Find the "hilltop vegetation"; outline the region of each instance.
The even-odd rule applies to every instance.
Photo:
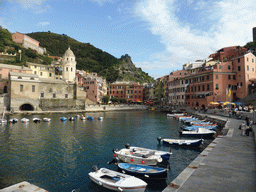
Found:
[[[77,65],[77,69],[83,70],[91,72],[97,72],[99,76],[102,76],[106,78],[108,82],[112,82],[118,80],[122,80],[133,81],[141,83],[149,83],[155,80],[147,74],[142,71],[142,70],[135,67],[127,73],[121,70],[121,67],[124,63],[122,59],[118,59],[108,53],[103,51],[100,49],[95,47],[89,43],[81,43],[74,39],[67,36],[68,35],[62,34],[63,35],[53,33],[49,31],[50,32],[39,32],[26,34],[40,42],[40,46],[47,48],[47,53],[53,56],[58,56],[62,57],[66,50],[70,46],[76,57]],[[129,74],[136,73],[136,75],[131,75]],[[128,73],[130,77],[126,77]]]
[[[26,64],[27,61],[30,62],[42,64],[50,64],[54,60],[47,55],[62,57],[66,50],[70,46],[76,57],[77,65],[77,69],[83,70],[91,72],[97,72],[99,76],[105,77],[108,82],[113,82],[117,80],[126,81],[132,81],[140,83],[149,83],[155,80],[139,68],[136,68],[129,57],[129,65],[127,65],[127,59],[122,58],[118,59],[110,54],[99,49],[95,47],[89,43],[82,43],[64,34],[61,35],[50,32],[38,32],[26,34],[32,38],[40,42],[40,46],[46,48],[48,54],[44,55],[39,55],[36,50],[22,48],[20,45],[12,41],[12,34],[6,29],[0,28],[0,52],[3,52],[14,55],[16,54],[16,56],[1,56],[1,61],[7,64],[22,65]],[[21,58],[20,55],[19,50],[21,50]]]

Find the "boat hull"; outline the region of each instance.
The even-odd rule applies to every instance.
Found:
[[[167,145],[180,146],[200,146],[203,140],[201,139],[199,139],[191,141],[185,142],[187,141],[182,142],[174,141],[176,140],[172,141],[167,139],[164,139],[162,140],[163,144]]]
[[[118,166],[118,170],[123,173],[135,176],[136,177],[142,178],[145,179],[166,179],[167,177],[167,169],[154,167],[150,166],[140,165],[131,164],[127,163],[119,163]]]

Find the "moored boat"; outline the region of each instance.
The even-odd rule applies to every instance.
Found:
[[[180,131],[180,133],[182,136],[186,136],[199,137],[211,137],[215,134],[217,133],[215,131],[204,128],[198,128],[197,130],[187,131]]]
[[[76,118],[72,116],[70,116],[69,119],[69,121],[75,121]]]
[[[43,121],[46,122],[50,122],[51,120],[51,118],[43,118]]]
[[[103,118],[104,117],[100,116],[99,115],[98,120],[103,120]]]
[[[41,119],[39,118],[33,118],[32,121],[36,123],[40,123],[41,121]]]
[[[161,162],[165,160],[169,160],[171,153],[172,152],[161,151],[149,149],[138,147],[131,146],[131,148],[128,143],[126,146],[127,147],[120,150],[115,149],[113,150],[114,154],[114,156],[120,159],[121,161],[134,164],[135,164],[156,165]]]
[[[65,117],[61,117],[60,120],[62,121],[66,121],[68,119]]]
[[[16,118],[9,119],[9,122],[12,123],[17,123],[18,121],[18,119],[17,118]]]
[[[92,122],[93,118],[94,117],[89,116],[86,117],[87,120],[91,120]]]
[[[146,179],[166,179],[167,177],[167,175],[168,169],[167,169],[160,167],[149,166],[143,165],[139,165],[127,163],[119,163],[118,166],[119,171],[120,171],[123,173]]]
[[[82,115],[80,118],[82,120],[86,120],[86,117]]]
[[[22,122],[24,123],[29,122],[29,119],[25,118],[22,118],[21,121]]]
[[[203,140],[204,139],[195,139],[191,140],[185,139],[163,139],[160,137],[157,138],[158,142],[159,140],[159,145],[162,141],[162,143],[168,145],[183,146],[200,146],[202,144]]]
[[[98,170],[96,166],[94,166],[94,172],[90,172],[89,175],[90,179],[97,184],[106,188],[114,191],[133,192],[144,192],[146,188],[147,184],[146,182],[140,179],[133,176],[121,173],[104,168],[102,168]]]

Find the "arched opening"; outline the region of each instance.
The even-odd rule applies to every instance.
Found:
[[[33,111],[34,109],[34,107],[32,105],[28,104],[23,104],[20,108],[21,111]]]

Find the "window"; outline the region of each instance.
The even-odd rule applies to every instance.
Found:
[[[202,86],[202,91],[206,90],[205,89],[205,86],[203,84]]]
[[[228,75],[228,80],[231,80],[231,75]]]
[[[52,75],[52,73],[49,73],[50,78]],[[78,81],[79,81],[79,80],[78,79]]]
[[[254,71],[254,68],[252,68],[252,71]]]
[[[228,66],[228,70],[232,69],[231,68],[229,64]]]
[[[68,67],[66,67],[66,71],[68,71]]]
[[[19,75],[18,79],[22,79],[21,75],[20,77]]]
[[[249,59],[247,56],[247,61],[248,63]]]
[[[228,88],[230,89],[231,88],[231,84],[228,84]]]
[[[219,67],[220,70],[222,68],[220,64]]]
[[[42,74],[44,73],[40,72],[40,76],[44,75]]]
[[[20,92],[23,92],[23,85],[20,85]]]
[[[53,98],[56,98],[56,94],[54,92],[53,94]]]
[[[210,88],[210,85],[208,83],[207,85],[207,90],[211,89]]]
[[[200,91],[200,86],[198,86],[198,91]]]
[[[65,94],[65,98],[68,98],[68,94]]]
[[[252,59],[253,64],[254,63],[254,59]]]
[[[72,69],[71,67],[71,71],[72,73]]]
[[[35,85],[32,85],[32,92],[35,92]]]
[[[238,66],[238,71],[241,71],[241,66]]]
[[[41,92],[41,97],[44,97],[44,92]]]
[[[240,58],[238,58],[238,63],[240,63]]]
[[[241,75],[239,75],[239,80],[241,80]]]
[[[236,80],[236,76],[234,74],[233,76],[233,80]]]
[[[218,75],[216,75],[216,79],[218,79]]]
[[[217,83],[216,85],[216,90],[220,89],[219,88],[219,85]]]
[[[209,75],[208,74],[206,78],[207,78],[208,81],[209,79]]]
[[[37,74],[37,71],[34,71],[34,74]]]
[[[249,65],[247,65],[247,71],[249,71]]]
[[[195,93],[196,91],[196,86],[194,87],[195,89]]]

